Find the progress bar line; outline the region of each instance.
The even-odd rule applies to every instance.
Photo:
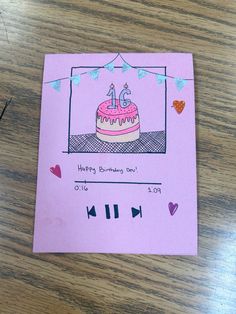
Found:
[[[85,184],[89,183],[94,184],[94,183],[99,184],[129,184],[138,185],[136,184],[141,185],[162,185],[162,183],[152,182],[133,182],[127,181],[129,182],[113,181],[93,181],[81,180],[79,181],[73,181],[76,183],[81,183]]]

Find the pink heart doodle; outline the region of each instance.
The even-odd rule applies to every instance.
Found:
[[[51,167],[50,170],[54,175],[60,178],[61,178],[61,169],[59,165],[54,166],[56,167]]]
[[[175,204],[171,202],[170,201],[168,205],[171,216],[173,216],[177,210],[178,209],[178,205],[176,202]]]

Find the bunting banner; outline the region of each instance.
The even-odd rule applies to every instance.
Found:
[[[58,92],[60,92],[61,84],[61,80],[57,80],[50,82],[50,86],[55,90]]]
[[[81,79],[80,75],[78,75],[70,77],[70,79],[75,85],[79,85],[79,84],[81,80]]]
[[[87,74],[94,80],[98,80],[100,75],[101,70],[105,69],[110,72],[113,73],[115,72],[115,68],[114,61],[120,56],[123,61],[122,68],[121,66],[122,72],[123,73],[124,73],[132,69],[136,71],[137,71],[137,76],[140,80],[144,78],[148,75],[153,75],[156,77],[156,81],[158,85],[162,84],[168,79],[174,80],[177,90],[180,91],[184,88],[188,81],[193,79],[188,78],[188,79],[184,78],[176,77],[168,75],[165,75],[151,71],[147,70],[149,69],[139,68],[140,67],[130,65],[122,56],[119,52],[115,58],[105,65],[87,72],[84,72],[80,74],[69,77],[58,79],[51,81],[45,82],[45,84],[50,84],[51,87],[58,92],[60,92],[61,88],[61,81],[67,79],[69,79],[75,85],[79,85],[81,81],[81,76],[85,74]]]
[[[148,76],[148,72],[147,71],[143,69],[139,69],[138,72],[138,77],[139,79],[144,78],[147,74]]]
[[[99,77],[99,69],[96,69],[91,71],[90,70],[89,74],[92,79],[97,80]]]
[[[122,72],[125,72],[131,69],[132,67],[128,64],[125,62],[124,61],[122,68]]]
[[[106,68],[108,71],[113,72],[114,72],[114,63],[112,62],[107,64],[103,67]]]
[[[158,84],[162,84],[164,81],[165,83],[165,81],[167,78],[167,76],[159,74],[158,75],[157,73],[156,78]]]
[[[175,80],[175,83],[178,90],[181,91],[186,84],[188,82],[184,79],[178,78],[173,79]]]

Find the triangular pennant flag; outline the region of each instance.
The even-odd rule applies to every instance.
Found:
[[[133,207],[131,208],[132,212],[132,216],[133,218],[137,216],[138,215],[140,215],[140,218],[142,218],[142,210],[140,205],[139,208],[140,209],[137,209]]]
[[[132,68],[129,64],[125,63],[123,63],[122,70],[122,72],[125,72]]]
[[[57,80],[50,82],[50,86],[57,91],[60,92],[61,85],[61,81],[60,80]]]
[[[109,63],[105,65],[104,64],[104,69],[105,67],[108,71],[113,72],[114,72],[114,63],[112,62],[110,63]]]
[[[157,74],[156,79],[158,84],[162,84],[167,78],[165,75]]]
[[[146,76],[148,73],[146,70],[140,69],[138,71],[138,78],[140,79]]]
[[[75,85],[79,85],[79,84],[81,80],[81,79],[80,75],[74,75],[76,76],[71,76],[70,79]]]
[[[178,90],[179,91],[181,91],[184,86],[186,85],[187,81],[184,79],[179,78],[175,78],[175,83]]]
[[[91,71],[90,70],[89,74],[92,79],[97,80],[99,76],[99,69],[96,69]]]

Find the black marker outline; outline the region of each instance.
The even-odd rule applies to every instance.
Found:
[[[143,182],[127,181],[101,181],[85,180],[77,180],[73,182],[75,183],[90,184],[120,184],[124,184],[145,185],[162,185],[162,183],[156,182]]]
[[[116,152],[116,154],[120,154],[118,153],[125,154],[166,154],[167,146],[167,83],[165,79],[164,85],[165,91],[164,90],[165,106],[165,124],[164,128],[165,132],[165,148],[163,152]],[[76,152],[71,152],[70,150],[71,130],[71,118],[72,98],[73,91],[72,84],[72,80],[70,80],[70,86],[69,107],[69,112],[68,133],[68,144],[67,151],[63,151],[61,152],[69,154],[74,153],[85,153],[89,154],[94,153],[109,153],[107,152],[84,152],[80,151]],[[71,67],[71,78],[73,75],[73,69],[88,68],[98,69],[105,68],[104,66],[79,66],[77,67]],[[167,66],[133,66],[131,67],[136,69],[153,68],[160,68],[164,69],[165,76],[166,74],[166,70]],[[114,68],[122,68],[122,66],[114,66]]]

